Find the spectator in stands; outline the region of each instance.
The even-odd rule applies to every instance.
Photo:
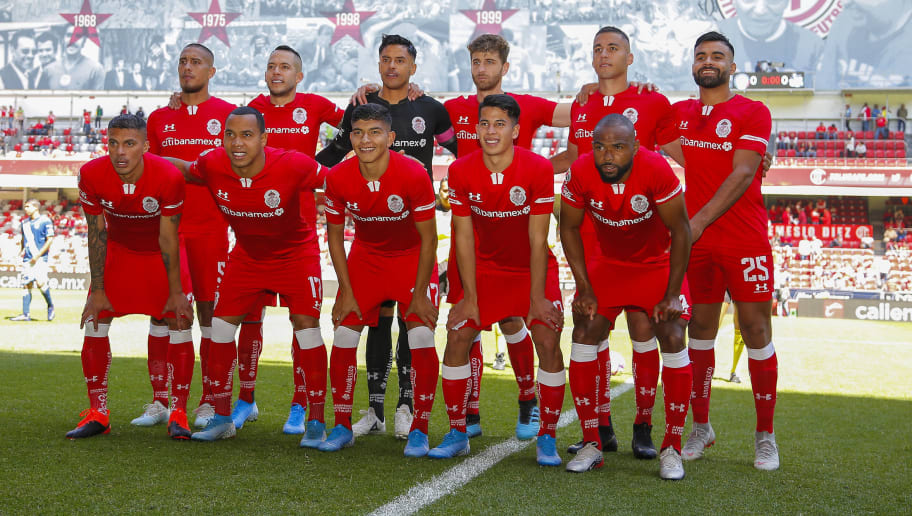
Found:
[[[16,119],[16,115],[12,105],[8,107],[7,116],[7,125],[9,129],[13,129],[14,123]]]
[[[796,157],[811,157],[809,154],[809,148],[807,142],[801,140],[798,144],[796,151]]]
[[[846,104],[844,114],[845,131],[851,131],[850,121],[852,114],[852,110],[850,104]]]
[[[838,129],[835,123],[831,123],[831,124],[827,129],[827,139],[836,140],[838,135]]]
[[[828,247],[833,248],[838,248],[843,247],[843,243],[841,238],[837,233],[837,236],[830,242]]]
[[[787,204],[783,209],[781,213],[781,220],[780,218],[781,223],[787,225],[792,223],[791,209]]]
[[[887,111],[886,107],[882,110],[881,110],[875,120],[876,129],[875,130],[875,138],[880,139],[888,139],[889,137]]]
[[[103,110],[99,103],[96,108],[95,113],[95,129],[98,130],[101,128],[101,123],[103,114]]]
[[[856,157],[856,141],[854,135],[850,134],[849,138],[845,146],[845,157],[850,158]]]
[[[91,132],[92,122],[91,113],[87,110],[84,109],[83,114],[83,132],[88,136]]]
[[[15,119],[19,127],[18,128],[19,133],[23,133],[24,131],[25,115],[22,106],[19,106],[15,113]]]
[[[811,212],[810,221],[810,223],[815,225],[819,225],[821,220],[821,211],[816,207],[814,207]]]
[[[56,118],[52,110],[48,114],[45,126],[47,130],[47,135],[54,135],[54,126]]]
[[[146,118],[145,117],[145,114],[142,107],[140,106],[137,110],[135,114],[137,116],[142,119]]]
[[[872,112],[867,102],[864,102],[862,107],[859,113],[859,117],[862,121],[862,131],[866,131],[870,130],[871,124],[871,116]]]
[[[825,125],[823,121],[821,121],[817,127],[816,130],[816,138],[819,139],[824,139],[826,136],[826,132],[827,130]]]
[[[130,114],[126,105],[123,105],[120,114],[123,115]]]
[[[897,126],[897,131],[905,133],[906,119],[908,117],[908,113],[906,108],[904,104],[901,104],[896,114]]]
[[[824,206],[821,211],[821,215],[820,220],[821,224],[826,225],[830,225],[832,222],[832,214],[829,208]]]
[[[864,140],[859,140],[855,147],[855,153],[856,157],[862,158],[866,157],[867,149]]]

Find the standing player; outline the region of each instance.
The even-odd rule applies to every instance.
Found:
[[[731,93],[728,77],[735,71],[733,47],[725,36],[715,31],[699,36],[694,47],[693,75],[701,97],[676,103],[673,107],[686,162],[687,203],[694,243],[687,275],[694,301],[693,314],[689,327],[689,350],[693,368],[693,428],[682,451],[684,460],[699,459],[716,438],[709,420],[711,381],[715,363],[714,342],[719,327],[720,309],[727,287],[737,309],[741,332],[746,345],[757,419],[755,439],[755,468],[772,471],[780,466],[773,428],[773,422],[777,391],[777,359],[772,341],[771,312],[773,285],[773,261],[767,231],[768,220],[761,194],[761,158],[766,150],[771,129],[771,114],[765,104]]]
[[[235,106],[209,94],[208,83],[215,73],[213,53],[206,47],[195,42],[185,46],[180,55],[177,68],[181,89],[181,104],[179,109],[160,108],[149,115],[148,126],[150,152],[161,156],[193,161],[204,151],[221,145],[224,120]],[[186,187],[187,202],[180,230],[181,240],[186,252],[200,329],[200,361],[202,373],[202,394],[195,424],[202,427],[212,415],[212,391],[206,369],[211,338],[211,323],[218,276],[226,261],[228,248],[227,225],[205,187],[189,183]],[[195,357],[192,341],[176,346],[168,343],[166,327],[152,323],[148,340],[148,366],[154,394],[153,404],[148,405],[143,415],[134,420],[133,424],[145,426],[157,424],[167,417],[167,384],[170,373],[176,375],[171,381],[178,385],[189,385],[192,380]],[[174,361],[178,364],[173,372],[165,371],[163,366],[165,358],[176,353]],[[186,398],[182,398],[181,403],[186,404]]]
[[[262,113],[246,105],[233,110],[225,122],[224,146],[203,154],[193,163],[171,159],[183,171],[187,180],[206,185],[237,237],[220,284],[214,317],[208,371],[213,391],[215,414],[203,430],[192,435],[193,440],[210,441],[233,437],[237,429],[230,415],[233,373],[236,365],[235,335],[240,324],[252,310],[261,308],[262,296],[268,293],[277,293],[288,308],[298,346],[315,354],[325,353],[318,323],[322,299],[322,288],[319,256],[311,244],[314,229],[305,222],[300,205],[302,191],[322,188],[325,170],[303,153],[266,147],[267,135]],[[304,356],[305,378],[316,378],[326,363]],[[326,427],[319,421],[309,420],[304,438],[323,439]]]
[[[437,385],[439,363],[434,340],[439,292],[436,265],[437,236],[435,222],[436,199],[430,179],[420,164],[388,149],[395,139],[389,110],[380,105],[368,103],[353,109],[350,137],[357,159],[346,160],[331,171],[327,179],[326,208],[329,248],[339,282],[339,291],[333,310],[333,320],[336,327],[330,369],[336,425],[324,443],[301,442],[302,446],[317,446],[324,451],[336,451],[354,442],[351,426],[352,398],[357,374],[356,353],[362,327],[376,323],[383,302],[390,298],[408,308],[404,315],[413,365],[411,374],[415,392],[415,413],[404,452],[406,456],[421,457],[428,453],[428,424]],[[346,209],[355,222],[355,238],[347,259],[343,242]]]
[[[88,391],[90,407],[76,428],[66,434],[68,438],[82,438],[110,432],[107,398],[107,381],[112,356],[108,334],[113,317],[131,314],[148,314],[156,321],[166,320],[171,344],[192,343],[187,319],[192,320],[192,309],[183,289],[178,231],[184,200],[184,182],[177,170],[165,160],[144,152],[148,149],[145,121],[133,115],[120,115],[109,122],[109,156],[95,159],[81,167],[79,180],[80,198],[87,221],[91,285],[80,326],[85,328],[82,356],[83,371]],[[170,414],[168,429],[171,438],[188,439],[190,435],[186,412],[177,406]],[[189,385],[175,385],[173,394],[189,390]]]
[[[690,396],[691,368],[684,340],[688,304],[682,289],[690,248],[690,229],[681,184],[663,157],[651,151],[639,148],[633,124],[623,115],[611,114],[602,119],[594,129],[592,141],[593,152],[582,156],[574,163],[565,181],[561,211],[561,240],[576,282],[577,293],[573,305],[574,327],[569,376],[571,389],[586,444],[567,466],[568,471],[582,472],[602,466],[602,442],[595,400],[606,375],[599,375],[598,354],[600,343],[623,309],[638,309],[648,314],[650,331],[657,336],[662,350],[664,366],[662,370],[666,423],[661,455],[660,476],[665,479],[681,479],[684,475],[680,452],[681,440]],[[579,228],[587,213],[591,219],[599,243],[584,250]]]
[[[33,284],[37,286],[47,304],[47,320],[52,321],[55,316],[55,311],[48,281],[48,253],[54,238],[54,225],[47,216],[40,213],[40,202],[36,199],[29,199],[23,207],[27,218],[21,222],[21,245],[22,249],[20,254],[23,258],[22,282],[24,289],[22,304],[23,308],[21,314],[10,319],[14,321],[30,321],[30,306],[32,298],[31,288]]]
[[[467,404],[472,385],[469,353],[480,329],[518,315],[527,319],[539,357],[538,388],[543,414],[538,436],[537,459],[539,464],[554,466],[561,464],[554,436],[564,396],[566,379],[559,342],[563,316],[556,261],[547,246],[547,236],[553,202],[553,176],[550,164],[546,159],[512,144],[519,133],[520,108],[516,100],[506,94],[489,95],[480,103],[477,131],[483,148],[455,161],[450,168],[450,201],[453,211],[453,236],[464,293],[463,299],[451,310],[448,323],[449,332],[442,370],[444,396],[451,429],[440,445],[429,452],[429,458],[447,458],[467,454],[470,448],[466,428]]]
[[[478,124],[479,103],[490,94],[503,94],[501,83],[509,68],[509,44],[502,36],[490,34],[482,34],[466,46],[470,54],[472,77],[477,93],[450,99],[444,103],[456,132],[458,144],[458,157],[466,156],[480,148],[479,138],[475,129]],[[538,433],[539,414],[535,396],[534,367],[534,353],[532,340],[520,316],[505,321],[500,327],[506,341],[512,367],[518,385],[520,410],[516,426],[516,434],[518,439],[530,439]],[[508,93],[520,105],[519,135],[514,143],[519,147],[531,149],[533,139],[539,127],[546,125],[565,128],[570,122],[570,103],[560,104],[536,96]],[[480,386],[483,368],[483,356],[480,332],[471,349],[472,387],[467,411],[467,433],[471,438],[482,434],[479,407]],[[454,304],[461,300],[463,292],[456,260],[455,247],[451,247],[448,271],[449,288],[448,301]]]
[[[397,136],[390,149],[412,156],[423,164],[429,177],[433,177],[432,167],[434,140],[455,154],[457,150],[455,134],[446,111],[438,101],[425,95],[409,101],[409,79],[415,74],[417,50],[409,40],[399,35],[384,35],[379,48],[379,68],[382,84],[381,91],[367,94],[366,101],[389,108],[392,118],[392,130]],[[385,432],[384,402],[387,378],[390,372],[392,344],[390,334],[394,303],[388,302],[381,311],[377,325],[369,328],[366,347],[369,407],[364,417],[352,427],[356,435]],[[399,396],[395,419],[395,437],[406,439],[411,426],[413,394],[410,383],[410,357],[407,328],[404,320],[400,317],[396,358],[399,380]],[[353,147],[348,134],[352,129],[351,114],[354,108],[353,104],[346,109],[340,129],[333,141],[317,155],[317,160],[328,167],[339,163]]]
[[[335,127],[340,124],[344,112],[323,96],[296,92],[297,85],[303,80],[302,61],[299,53],[289,46],[282,45],[275,48],[269,57],[265,73],[268,95],[261,94],[248,104],[263,114],[271,147],[299,151],[311,157],[315,156],[320,127],[324,122]],[[292,342],[294,392],[290,412],[282,431],[287,434],[301,434],[305,432],[305,417],[309,400],[311,407],[310,418],[323,422],[327,363],[325,348],[310,350],[304,349]],[[255,420],[258,412],[254,398],[259,355],[262,349],[262,322],[263,310],[253,310],[241,327],[238,337],[238,360],[244,367],[239,370],[240,393],[232,414],[238,429],[248,420]],[[316,235],[316,205],[313,192],[302,192],[301,207],[305,219]],[[308,391],[304,376],[302,363],[305,354],[322,364],[323,375],[310,380],[313,388]],[[318,242],[315,237],[309,244],[314,254],[319,254]]]

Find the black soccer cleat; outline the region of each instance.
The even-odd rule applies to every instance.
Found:
[[[587,443],[584,439],[577,442],[568,446],[567,453],[571,454],[575,454],[584,447]]]
[[[657,451],[651,438],[652,425],[645,423],[633,424],[633,431],[632,448],[634,456],[638,459],[651,460],[657,458]]]
[[[618,448],[618,441],[613,429],[613,425],[604,426],[600,425],[599,428],[600,439],[602,444],[602,452],[617,452]]]

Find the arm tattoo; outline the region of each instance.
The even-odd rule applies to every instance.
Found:
[[[91,276],[91,282],[90,291],[104,290],[104,273],[106,256],[107,234],[104,217],[105,216],[101,215],[87,215],[88,223],[88,237],[89,257]]]

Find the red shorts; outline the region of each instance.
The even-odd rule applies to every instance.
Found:
[[[695,304],[711,304],[723,302],[727,288],[732,300],[746,302],[764,302],[772,299],[774,281],[773,274],[773,260],[770,245],[765,241],[766,245],[748,246],[741,248],[717,248],[694,247],[691,254],[687,275],[691,288],[692,299]]]
[[[663,299],[667,288],[670,269],[668,264],[622,264],[605,260],[588,260],[587,269],[598,304],[597,312],[608,319],[613,327],[615,319],[624,310],[645,312],[651,319],[654,306]],[[680,318],[690,321],[692,301],[686,276],[682,283],[680,299],[684,310]]]
[[[394,256],[383,256],[354,245],[347,259],[349,275],[355,297],[362,314],[361,320],[352,312],[340,324],[350,326],[358,326],[362,325],[373,326],[377,324],[382,303],[390,299],[399,303],[400,311],[405,312],[411,303],[418,265],[419,253]],[[435,263],[431,276],[427,294],[435,307],[439,307],[439,284],[437,267]],[[418,316],[411,314],[404,320],[409,321],[422,322]]]
[[[130,314],[145,314],[158,319],[175,317],[172,312],[163,313],[163,309],[168,300],[169,290],[166,270],[160,253],[135,252],[109,239],[107,246],[104,279],[106,295],[114,310],[101,312],[98,318],[118,317]],[[184,248],[180,247],[180,265],[183,290],[192,303],[193,296],[190,287],[190,280]]]
[[[219,279],[227,262],[228,250],[228,242],[227,233],[223,234],[191,234],[181,235],[181,244],[186,249],[187,259],[194,297],[198,302],[214,301]]]
[[[530,273],[526,272],[513,272],[486,270],[476,270],[476,286],[478,293],[478,304],[481,325],[477,325],[472,321],[466,321],[466,326],[479,330],[485,330],[490,328],[492,324],[510,317],[520,317],[525,318],[529,312]],[[559,276],[556,262],[550,262],[547,271],[545,289],[545,296],[557,309],[563,313],[562,297],[559,285]],[[532,321],[532,325],[545,323],[536,319]]]
[[[216,296],[215,316],[224,316],[250,315],[256,309],[257,321],[265,301],[278,294],[284,306],[288,306],[290,314],[300,314],[319,318],[323,298],[320,260],[318,256],[306,256],[292,259],[257,261],[230,256]]]

